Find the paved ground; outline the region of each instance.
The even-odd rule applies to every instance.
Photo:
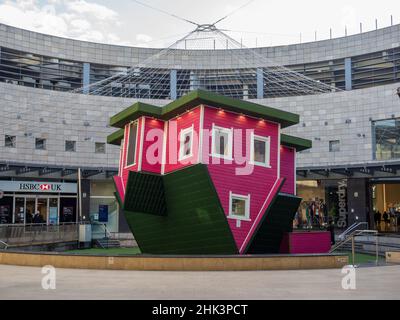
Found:
[[[400,266],[393,266],[362,268],[356,270],[356,283],[357,289],[348,291],[342,289],[342,281],[343,275],[340,270],[275,271],[251,272],[153,272],[119,271],[73,270],[61,269],[56,269],[56,290],[45,291],[41,286],[42,278],[41,269],[37,268],[6,266],[0,266],[0,299],[207,299],[338,299],[398,299],[400,295]]]

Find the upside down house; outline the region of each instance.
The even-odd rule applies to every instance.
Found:
[[[155,106],[138,102],[110,119],[110,125],[120,129],[108,137],[109,144],[121,145],[119,175],[114,177],[117,197],[133,234],[142,252],[148,254],[247,254],[278,253],[284,234],[292,231],[292,220],[301,200],[296,195],[296,152],[311,148],[311,141],[282,134],[280,130],[299,123],[298,115],[249,102],[230,98],[199,90],[190,93],[162,107]]]

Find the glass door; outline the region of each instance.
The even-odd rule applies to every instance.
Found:
[[[49,206],[48,201],[49,203],[49,198],[37,198],[37,208],[35,214],[33,223],[47,224],[48,222],[48,210]]]
[[[59,222],[59,199],[57,198],[49,198],[49,225],[57,225]]]
[[[26,197],[25,212],[25,222],[26,224],[30,224],[34,223],[33,220],[36,210],[36,198],[32,197]]]
[[[16,197],[15,200],[14,219],[14,223],[17,224],[23,224],[25,221],[25,197]]]

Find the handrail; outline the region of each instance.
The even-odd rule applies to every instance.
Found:
[[[111,238],[112,236],[111,232],[108,229],[106,225],[107,224],[105,224],[98,222],[93,222],[92,225],[99,226],[103,228],[106,238]],[[95,232],[91,231],[94,233],[97,233]]]
[[[346,244],[350,241],[352,241],[352,260],[354,266],[355,264],[355,238],[362,235],[369,234],[374,234],[376,239],[376,264],[377,266],[379,261],[378,242],[378,238],[379,232],[375,230],[357,230],[344,240],[338,243],[331,248],[330,253],[332,253]]]
[[[369,229],[369,224],[366,222],[357,222],[355,223],[347,229],[341,234],[337,237],[341,240],[343,240],[347,237],[346,236],[350,234],[350,236],[352,232],[356,231],[356,227],[357,228],[364,225],[366,226],[366,229]]]
[[[0,245],[1,243],[4,247],[4,250],[7,250],[8,246],[9,245],[5,242],[0,240]]]

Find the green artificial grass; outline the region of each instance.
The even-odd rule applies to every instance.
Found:
[[[376,261],[376,257],[375,255],[367,254],[355,253],[355,265],[369,263],[373,263]],[[349,264],[353,264],[352,257],[352,253],[350,252],[338,252],[339,254],[343,254],[348,255],[349,259]],[[384,258],[380,256],[378,256],[378,262],[383,261],[384,261]]]
[[[75,250],[67,251],[63,253],[69,254],[84,255],[94,255],[109,256],[128,255],[132,255],[132,256],[141,254],[140,249],[136,247],[134,248],[112,248],[108,249],[96,248],[89,249]]]

